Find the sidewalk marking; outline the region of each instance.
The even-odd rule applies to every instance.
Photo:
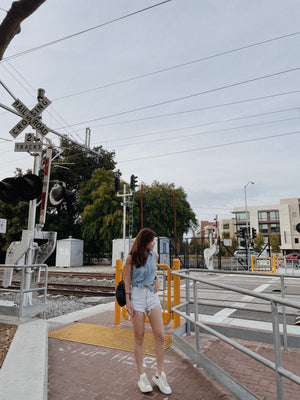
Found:
[[[77,324],[61,329],[49,333],[49,337],[56,339],[88,344],[96,346],[104,347],[133,352],[134,348],[134,341],[133,330],[129,329],[122,329],[90,324],[78,323]],[[155,355],[155,343],[153,334],[147,331],[144,336],[144,354]],[[166,349],[172,345],[172,335],[165,335],[165,347]]]

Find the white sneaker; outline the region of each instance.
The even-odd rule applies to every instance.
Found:
[[[144,373],[140,375],[140,378],[138,382],[139,389],[144,393],[151,392],[153,389],[146,375],[146,373]]]
[[[154,375],[152,379],[153,381],[158,387],[162,393],[167,394],[171,394],[172,392],[172,391],[167,381],[165,372],[162,372],[160,376],[157,374]]]

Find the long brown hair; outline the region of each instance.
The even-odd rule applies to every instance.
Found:
[[[145,265],[147,259],[148,253],[147,249],[146,248],[149,243],[152,242],[155,237],[155,232],[148,228],[143,228],[145,229],[140,230],[133,244],[129,253],[131,255],[132,259],[132,264],[136,266],[138,268],[144,265]]]

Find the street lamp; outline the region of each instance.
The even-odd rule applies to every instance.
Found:
[[[253,181],[249,181],[245,186],[244,184],[244,189],[245,205],[246,223],[246,234],[245,238],[246,244],[246,256],[247,268],[249,268],[249,259],[248,255],[249,245],[249,235],[248,218],[247,201],[247,194],[246,190],[248,185],[250,184],[254,184],[254,182]]]

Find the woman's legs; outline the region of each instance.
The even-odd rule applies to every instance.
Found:
[[[164,344],[164,340],[165,338],[164,333],[164,329],[162,316],[162,312],[159,306],[155,308],[151,309],[150,313],[148,313],[155,341],[155,347],[157,366],[157,371],[159,375],[164,371],[164,351],[165,353]]]
[[[143,365],[143,344],[145,328],[145,317],[144,313],[140,312],[134,311],[134,313],[132,321],[134,332],[134,351],[136,363],[139,375],[143,374],[144,370]]]

